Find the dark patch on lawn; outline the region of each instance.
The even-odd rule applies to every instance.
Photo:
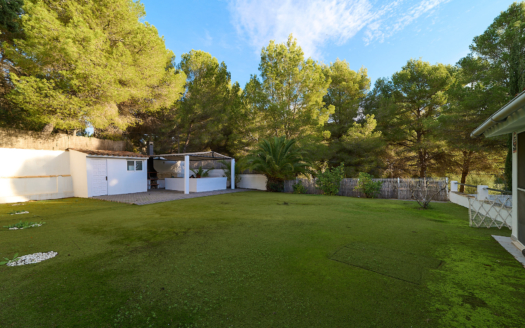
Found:
[[[441,261],[434,258],[409,253],[389,248],[381,248],[362,243],[354,243],[345,246],[334,253],[330,259],[339,262],[357,267],[393,278],[414,284],[421,284],[427,272],[431,269],[437,269],[441,266]]]
[[[486,302],[480,298],[471,293],[469,293],[469,294],[462,297],[462,302],[469,305],[473,308],[475,309],[479,307],[483,307],[484,308],[488,306]]]

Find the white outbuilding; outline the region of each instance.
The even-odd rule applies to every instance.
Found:
[[[73,184],[73,192],[75,197],[90,197],[106,195],[111,195],[146,192],[148,188],[147,177],[147,160],[149,156],[131,152],[123,151],[94,150],[78,149],[68,148],[69,154],[70,172]]]

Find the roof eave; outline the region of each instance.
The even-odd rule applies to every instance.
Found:
[[[494,137],[502,135],[509,134],[513,132],[525,130],[525,108],[521,108],[508,116],[505,121],[496,124],[484,131],[484,135],[487,137]]]
[[[102,158],[121,159],[135,159],[146,160],[149,158],[147,157],[140,157],[132,156],[134,157],[122,156],[118,156],[100,155],[94,155],[86,154],[86,157],[93,158]]]
[[[495,126],[499,125],[506,122],[508,117],[521,109],[525,106],[525,90],[519,94],[513,99],[493,114],[483,123],[478,127],[471,133],[471,137],[477,137],[483,134],[487,131]]]

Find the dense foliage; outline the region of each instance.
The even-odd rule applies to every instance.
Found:
[[[344,177],[344,164],[342,163],[337,167],[331,169],[329,168],[317,174],[316,187],[321,190],[324,195],[329,195],[331,196],[339,194],[340,186],[341,182]]]
[[[308,164],[313,171],[343,167],[345,176],[355,178],[361,172],[380,177],[412,177],[455,176],[466,184],[472,176],[492,175],[494,181],[504,179],[510,184],[511,163],[509,159],[507,138],[472,138],[469,133],[525,87],[525,2],[511,4],[481,35],[474,38],[469,53],[455,65],[432,64],[421,59],[411,59],[392,76],[378,79],[373,87],[366,68],[352,69],[349,62],[340,59],[327,65],[305,57],[300,46],[291,34],[283,44],[272,41],[261,50],[258,76],[253,74],[244,88],[232,80],[226,64],[205,51],[193,50],[181,55],[178,64],[153,25],[142,21],[146,12],[142,3],[129,0],[55,2],[48,0],[0,1],[1,77],[0,86],[0,126],[47,132],[86,133],[86,128],[93,129],[96,137],[126,139],[135,151],[144,151],[147,141],[154,141],[156,153],[214,150],[231,156],[242,157],[262,151],[261,144],[269,151],[276,140],[293,140],[293,148],[301,152],[299,162]],[[283,180],[304,172],[285,169],[266,159],[260,167],[271,178],[269,184],[280,190]],[[280,154],[274,153],[269,158],[279,158]]]
[[[382,186],[382,181],[374,181],[372,176],[366,173],[360,171],[358,178],[358,183],[354,190],[359,191],[364,194],[366,198],[375,198],[380,194]]]

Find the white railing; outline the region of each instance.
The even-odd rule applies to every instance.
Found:
[[[506,191],[489,188],[488,186],[477,186],[477,194],[471,195],[458,192],[458,185],[462,185],[456,181],[451,181],[451,202],[461,205],[469,209],[469,223],[471,227],[484,227],[488,228],[495,227],[499,229],[506,227],[512,230],[512,195]],[[501,192],[501,195],[490,195],[489,191]]]

